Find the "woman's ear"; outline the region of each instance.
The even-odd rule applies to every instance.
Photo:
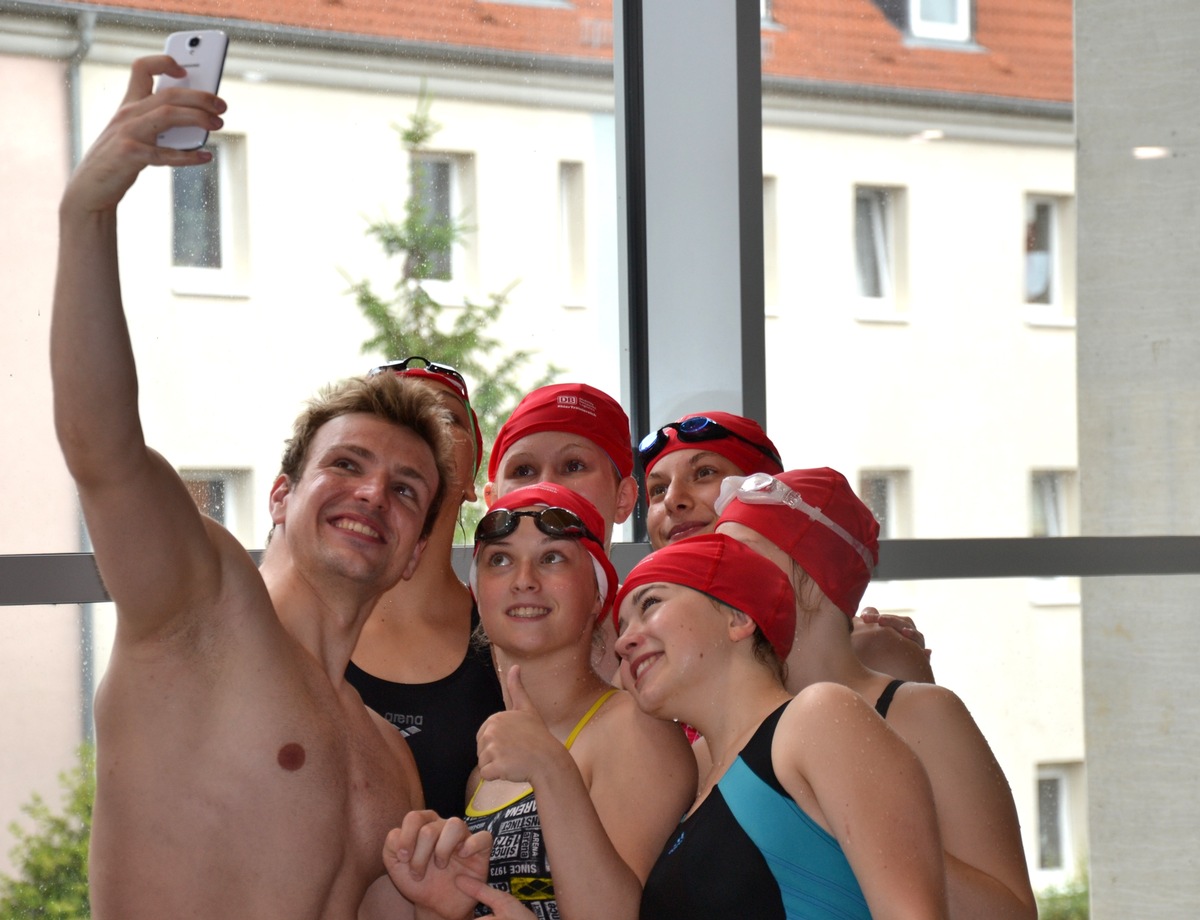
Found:
[[[639,488],[637,480],[630,476],[622,479],[618,486],[614,515],[614,524],[622,524],[628,519],[636,506],[639,494]]]
[[[748,638],[752,638],[757,628],[757,624],[741,611],[726,605],[722,605],[729,619],[727,630],[730,638],[733,642],[738,642]]]
[[[489,508],[493,505],[497,497],[494,484],[494,483],[490,481],[485,484],[483,490],[483,496],[486,508]]]

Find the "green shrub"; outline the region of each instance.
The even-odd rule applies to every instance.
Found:
[[[0,920],[39,920],[44,917],[59,920],[86,920],[91,917],[88,884],[88,849],[95,784],[94,752],[89,744],[79,749],[77,766],[58,777],[64,792],[62,813],[56,813],[37,793],[21,810],[32,822],[32,828],[23,828],[16,822],[9,826],[17,841],[10,854],[17,878],[0,874]]]

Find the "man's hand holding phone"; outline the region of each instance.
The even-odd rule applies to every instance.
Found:
[[[91,146],[72,176],[62,202],[62,208],[92,213],[113,210],[145,166],[189,166],[210,162],[212,153],[199,149],[182,150],[158,146],[158,137],[169,129],[179,127],[199,128],[205,132],[223,127],[221,115],[226,109],[225,103],[210,92],[174,87],[168,92],[154,93],[154,80],[159,76],[186,77],[188,72],[167,54],[139,58],[133,63],[128,89],[119,109]]]
[[[182,71],[167,72],[159,77],[155,92],[162,93],[168,90],[182,88],[216,94],[220,84],[228,43],[227,34],[218,30],[197,30],[172,33],[166,40],[163,52],[172,58]],[[206,125],[174,125],[160,133],[157,139],[158,146],[184,150],[198,149],[206,143],[209,129]]]

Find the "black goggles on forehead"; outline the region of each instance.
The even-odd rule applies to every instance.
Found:
[[[505,509],[491,511],[482,517],[475,531],[475,543],[486,542],[503,538],[513,533],[517,527],[521,517],[531,517],[542,533],[554,538],[587,539],[603,547],[603,541],[592,532],[578,515],[564,508],[552,506],[530,511],[512,511]]]
[[[456,388],[461,391],[465,400],[468,388],[464,378],[458,370],[450,366],[431,361],[422,356],[415,355],[403,359],[390,362],[371,369],[370,375],[385,373],[402,373],[409,370],[423,370],[450,378],[456,384]]]
[[[733,438],[751,446],[770,459],[782,468],[782,462],[778,455],[767,446],[755,442],[731,430],[712,419],[702,416],[696,416],[677,422],[672,422],[649,434],[639,444],[637,449],[644,470],[663,450],[669,442],[669,431],[674,430],[679,441],[685,443],[698,443]]]

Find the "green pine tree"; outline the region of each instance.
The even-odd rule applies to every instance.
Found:
[[[86,744],[80,748],[76,767],[59,775],[59,780],[64,792],[63,811],[56,813],[37,793],[21,810],[32,822],[32,828],[24,828],[16,821],[9,827],[18,842],[10,854],[17,877],[0,875],[0,920],[36,920],[41,917],[59,920],[85,920],[91,916],[88,886],[88,849],[95,784],[94,750]]]
[[[418,157],[441,127],[430,118],[431,99],[423,91],[406,127],[394,126],[414,168],[410,171],[411,183],[402,221],[383,219],[371,223],[366,232],[378,241],[389,258],[400,259],[399,277],[389,297],[380,294],[368,280],[352,281],[351,290],[358,307],[374,328],[375,334],[363,344],[363,353],[399,358],[417,355],[456,367],[472,385],[471,398],[485,441],[484,470],[495,434],[527,390],[517,373],[531,361],[532,351],[502,349],[502,343],[487,331],[501,314],[513,285],[491,296],[485,305],[468,301],[452,311],[429,295],[424,283],[444,272],[445,257],[470,228],[461,218],[448,223],[435,217],[424,204],[427,176]],[[552,381],[562,370],[549,364],[534,387]],[[481,511],[469,508],[465,510],[464,530],[469,534]]]

